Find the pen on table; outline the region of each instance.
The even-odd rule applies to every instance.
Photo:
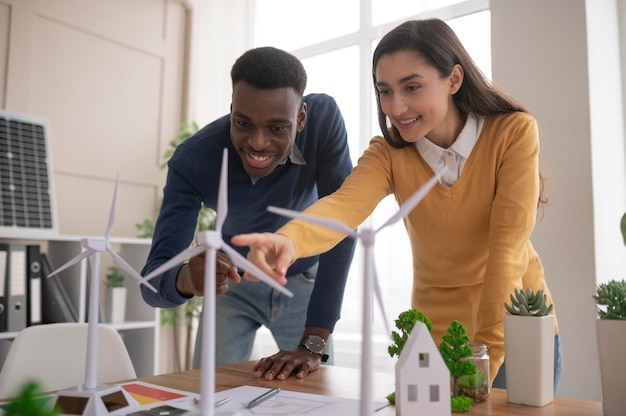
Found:
[[[275,388],[266,392],[250,401],[246,407],[249,409],[253,408],[264,402],[270,398],[274,396],[280,392],[280,388]]]

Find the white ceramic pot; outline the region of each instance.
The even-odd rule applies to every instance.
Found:
[[[598,351],[599,356],[602,394],[602,407],[604,416],[614,416],[623,415],[626,410],[626,395],[624,391],[623,383],[626,372],[626,361],[624,358],[624,345],[626,345],[626,321],[622,320],[616,320],[598,319],[596,323]]]
[[[127,289],[126,287],[115,287],[106,289],[107,301],[106,308],[107,318],[107,322],[112,323],[120,323],[125,321]]]
[[[554,401],[554,331],[555,319],[553,314],[541,317],[520,316],[505,314],[504,319],[504,334],[505,354],[507,397],[508,402],[533,406],[543,406]]]

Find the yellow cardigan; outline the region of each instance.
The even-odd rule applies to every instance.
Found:
[[[535,224],[539,191],[539,171],[538,164],[539,142],[536,122],[530,114],[518,112],[486,118],[482,130],[457,182],[450,186],[438,183],[404,221],[412,247],[413,271],[412,308],[421,310],[432,319],[434,340],[439,344],[442,336],[453,319],[464,323],[472,342],[485,343],[489,348],[491,381],[495,377],[504,359],[503,317],[505,313],[504,303],[515,288],[544,289],[550,304],[553,300],[544,278],[543,266],[529,239]],[[365,220],[384,197],[392,192],[400,205],[434,174],[414,145],[399,149],[391,148],[381,136],[372,139],[368,148],[340,189],[315,203],[305,213],[337,219],[355,228]],[[302,221],[291,221],[276,232],[289,236],[294,241],[298,259],[329,250],[345,236]]]

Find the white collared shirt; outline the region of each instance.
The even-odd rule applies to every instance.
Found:
[[[449,148],[445,149],[435,144],[425,137],[420,140],[418,140],[416,144],[418,151],[434,172],[438,172],[440,176],[440,182],[448,186],[453,185],[458,179],[461,173],[465,163],[476,143],[484,122],[484,117],[476,117],[475,115],[469,114],[462,130],[456,140]]]

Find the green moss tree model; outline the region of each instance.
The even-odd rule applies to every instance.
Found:
[[[460,377],[472,375],[477,373],[477,369],[473,362],[465,359],[472,355],[472,348],[468,345],[469,341],[469,337],[464,326],[461,322],[454,320],[450,325],[445,333],[442,337],[442,341],[439,347],[439,351],[450,372],[453,381],[452,402],[452,411],[461,411],[468,410],[474,402],[471,398],[458,399],[458,397],[466,397],[456,395],[458,381]]]

